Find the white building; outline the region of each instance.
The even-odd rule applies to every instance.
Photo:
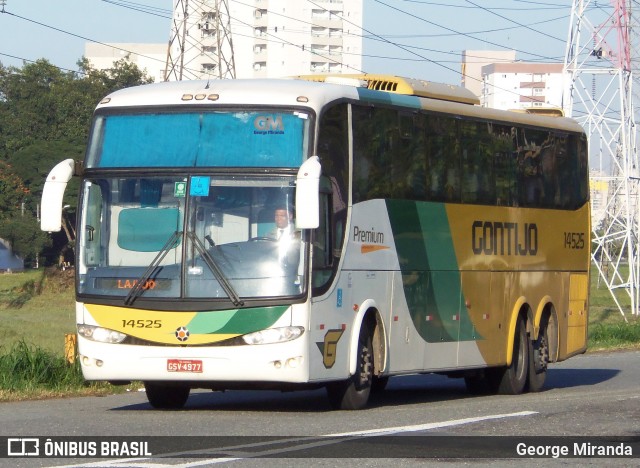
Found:
[[[322,73],[360,73],[362,69],[362,0],[317,0],[312,3],[295,0],[256,0],[252,2],[228,0],[231,37],[233,45],[236,78],[253,78],[276,77]],[[215,2],[210,0],[185,2],[174,0],[173,37],[171,53],[172,64],[177,61],[183,69],[182,79],[215,78],[218,52],[217,17],[214,10]],[[157,82],[165,79],[168,44],[100,44],[86,43],[85,56],[95,68],[102,70],[114,67],[113,63],[124,58],[136,64]],[[224,35],[220,35],[223,58],[222,63],[230,63],[230,53],[225,49]],[[170,67],[170,80],[179,75]],[[184,11],[178,11],[186,5],[187,9],[186,21]]]
[[[236,78],[276,77],[320,73],[360,73],[362,69],[362,36],[363,0],[319,0],[312,2],[296,0],[256,0],[252,2],[228,0],[231,38],[233,46]],[[224,22],[224,14],[217,18],[214,1],[186,2],[174,0],[174,12],[170,64],[178,62],[183,69],[182,78],[187,79],[217,77],[218,38],[221,45],[223,63],[230,63],[230,54],[225,45],[226,35],[217,35],[217,21]],[[144,70],[157,81],[163,81],[167,62],[168,44],[86,44],[85,56],[97,70],[111,68],[114,62],[126,57]],[[175,79],[176,72],[169,72],[170,79]],[[186,17],[181,9],[187,7]]]
[[[322,0],[311,2],[296,0],[256,0],[253,7],[245,1],[229,0],[231,27],[237,78],[274,77],[319,73],[359,73],[362,69],[362,34],[363,0]]]
[[[524,109],[534,107],[561,107],[562,103],[563,87],[566,82],[563,78],[563,63],[543,63],[513,62],[511,63],[493,63],[482,67],[482,73],[483,85],[480,100],[482,106],[500,109]]]
[[[84,55],[90,62],[93,68],[100,70],[104,70],[112,68],[114,63],[120,60],[124,59],[135,64],[156,82],[163,81],[167,55],[167,44],[158,44],[116,43],[108,44],[86,43]]]
[[[462,54],[462,65],[461,72],[462,76],[461,85],[474,93],[479,99],[482,95],[483,83],[482,67],[494,63],[513,63],[516,59],[516,51],[512,50],[506,51],[484,50],[464,50]]]

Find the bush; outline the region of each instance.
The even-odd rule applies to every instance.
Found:
[[[625,322],[613,323],[600,323],[590,325],[589,332],[589,349],[606,349],[638,346],[640,343],[640,320],[636,319],[631,319],[629,323]]]
[[[16,343],[7,354],[0,356],[0,390],[11,392],[22,391],[32,391],[38,389],[44,389],[57,392],[86,386],[78,362],[70,365],[63,357],[34,346],[30,346],[23,340]]]

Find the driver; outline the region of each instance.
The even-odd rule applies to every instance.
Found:
[[[293,220],[293,213],[287,206],[277,206],[274,212],[274,216],[275,228],[268,232],[267,235],[270,239],[283,240],[291,239],[300,237],[300,232],[294,229]]]

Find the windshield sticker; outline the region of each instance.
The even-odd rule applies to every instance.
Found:
[[[186,182],[175,182],[174,189],[174,197],[179,198],[184,198],[186,194]]]
[[[194,176],[191,178],[190,195],[193,196],[208,196],[210,187],[210,176]]]

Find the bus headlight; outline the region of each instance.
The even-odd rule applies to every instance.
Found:
[[[304,327],[290,326],[289,327],[273,328],[263,330],[247,334],[241,337],[245,343],[250,345],[261,344],[268,344],[284,342],[293,340],[301,336],[304,331]]]
[[[116,331],[96,326],[81,324],[77,325],[78,334],[83,337],[91,340],[99,342],[116,344],[124,341],[127,335]]]

